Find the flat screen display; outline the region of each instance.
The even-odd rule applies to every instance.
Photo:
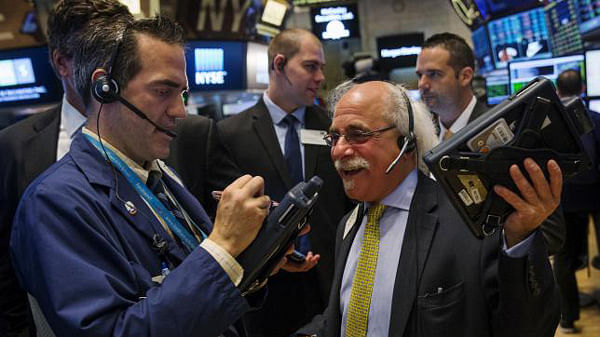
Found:
[[[600,96],[600,50],[590,50],[585,52],[586,66],[586,82],[587,92],[588,96]]]
[[[476,60],[479,72],[484,73],[494,70],[494,65],[493,58],[491,52],[491,48],[487,30],[485,26],[481,26],[472,32],[472,37],[474,48],[474,53]]]
[[[537,8],[491,21],[488,24],[489,36],[496,68],[505,68],[509,61],[524,59],[551,57],[552,55],[544,10],[543,8]]]
[[[486,84],[486,88],[487,104],[491,106],[499,104],[510,96],[509,83],[509,79],[508,72],[502,69],[501,71],[494,73],[487,74],[485,78]]]
[[[396,68],[415,67],[418,55],[420,54],[424,40],[424,33],[410,33],[379,37],[376,40],[380,67],[384,70],[388,71]]]
[[[540,0],[485,0],[487,7],[489,11],[492,16],[501,14],[506,13],[512,11],[516,9],[522,9],[528,7],[539,5]]]
[[[186,59],[187,73],[190,91],[238,90],[241,90],[245,88],[244,80],[246,63],[239,60],[245,60],[246,52],[244,42],[232,41],[193,41],[188,43],[186,50]]]
[[[0,51],[0,108],[5,108],[29,105],[52,103],[60,101],[62,96],[62,88],[49,63],[47,47],[40,47],[8,50]]]
[[[584,49],[578,26],[577,11],[575,0],[563,0],[554,2],[545,7],[546,16],[552,43],[552,47],[554,56],[560,56],[580,52]]]
[[[582,35],[600,28],[600,0],[577,0],[577,3],[579,15],[579,29]]]
[[[556,79],[561,72],[571,69],[576,70],[581,73],[582,78],[585,82],[585,71],[584,56],[580,54],[578,55],[568,56],[544,59],[521,61],[511,62],[509,65],[509,74],[511,95],[516,92],[526,85],[529,81],[538,76],[543,76],[552,80],[555,85],[556,83]]]
[[[321,40],[336,40],[350,38],[360,37],[360,30],[357,5],[355,4],[343,4],[345,5],[322,7],[312,7],[310,13],[313,33]]]

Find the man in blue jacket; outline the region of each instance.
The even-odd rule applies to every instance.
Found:
[[[178,178],[160,159],[168,156],[176,120],[185,116],[182,95],[187,89],[182,29],[167,18],[156,17],[137,21],[130,25],[116,19],[112,27],[92,27],[75,56],[75,86],[82,97],[88,116],[86,127],[74,140],[70,152],[35,181],[27,190],[16,213],[11,240],[11,248],[16,273],[25,290],[33,297],[52,331],[59,336],[243,336],[243,328],[234,323],[254,304],[252,295],[243,296],[237,287],[245,272],[235,259],[254,239],[268,211],[271,199],[263,194],[263,181],[261,177],[242,176],[224,190],[213,226],[200,204],[182,185]],[[261,291],[253,299],[262,300]]]

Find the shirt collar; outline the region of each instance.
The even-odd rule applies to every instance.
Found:
[[[413,171],[409,173],[401,183],[389,194],[385,198],[384,197],[380,203],[386,206],[396,208],[407,211],[409,211],[411,202],[414,195],[418,179],[418,172],[416,168]],[[370,203],[366,203],[367,208],[372,205]]]
[[[114,152],[145,184],[149,178],[150,171],[159,171],[152,174],[160,174],[159,179],[162,175],[162,171],[157,160],[152,161],[144,167],[141,166],[137,163],[124,154],[104,139],[102,139],[102,145]],[[93,132],[86,127],[83,127],[82,132],[83,133],[99,141],[98,135]]]
[[[61,118],[60,122],[61,124],[61,128],[64,129],[69,137],[72,138],[77,131],[85,124],[87,118],[73,106],[69,103],[65,95],[63,95],[61,110]]]
[[[468,124],[470,118],[477,102],[476,96],[472,96],[472,98],[468,105],[450,127],[450,130],[453,134],[459,131]],[[440,119],[439,123],[440,129],[440,135],[443,135],[447,129],[445,128]]]
[[[287,114],[287,112],[282,109],[271,100],[268,96],[266,90],[263,94],[263,99],[273,122],[276,125],[280,124]],[[291,112],[297,119],[300,123],[300,125],[304,125],[305,114],[306,106],[302,106]]]

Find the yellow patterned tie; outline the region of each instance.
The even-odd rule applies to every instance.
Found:
[[[365,337],[367,333],[367,327],[369,311],[374,282],[378,256],[379,240],[379,220],[383,214],[385,209],[384,205],[378,204],[373,206],[369,209],[368,216],[368,220],[365,229],[356,271],[353,279],[350,300],[349,302],[345,335],[348,337]]]

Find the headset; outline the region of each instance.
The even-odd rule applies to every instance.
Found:
[[[414,133],[414,115],[411,102],[409,98],[405,92],[402,88],[398,88],[401,92],[406,102],[407,109],[408,115],[408,133],[406,136],[402,136],[398,137],[397,142],[398,146],[401,150],[397,157],[392,162],[388,167],[385,172],[385,174],[389,174],[397,164],[399,160],[405,153],[409,153],[416,149],[416,137]]]
[[[172,137],[176,137],[176,133],[160,126],[149,118],[148,116],[135,106],[120,95],[120,89],[119,85],[113,76],[113,71],[115,67],[116,61],[123,43],[123,40],[128,29],[126,27],[117,41],[116,47],[110,59],[108,74],[102,74],[95,79],[92,85],[92,94],[95,99],[102,104],[109,104],[117,101],[124,105],[132,111],[139,117],[147,121],[151,124],[158,130]]]
[[[277,54],[280,55],[284,58],[283,59],[279,64],[277,67],[277,68],[283,75],[285,79],[289,84],[291,86],[293,85],[287,76],[284,68],[287,62],[287,58],[286,56],[282,54]],[[273,61],[271,65],[271,69],[274,70],[275,68],[275,61],[273,58]]]

